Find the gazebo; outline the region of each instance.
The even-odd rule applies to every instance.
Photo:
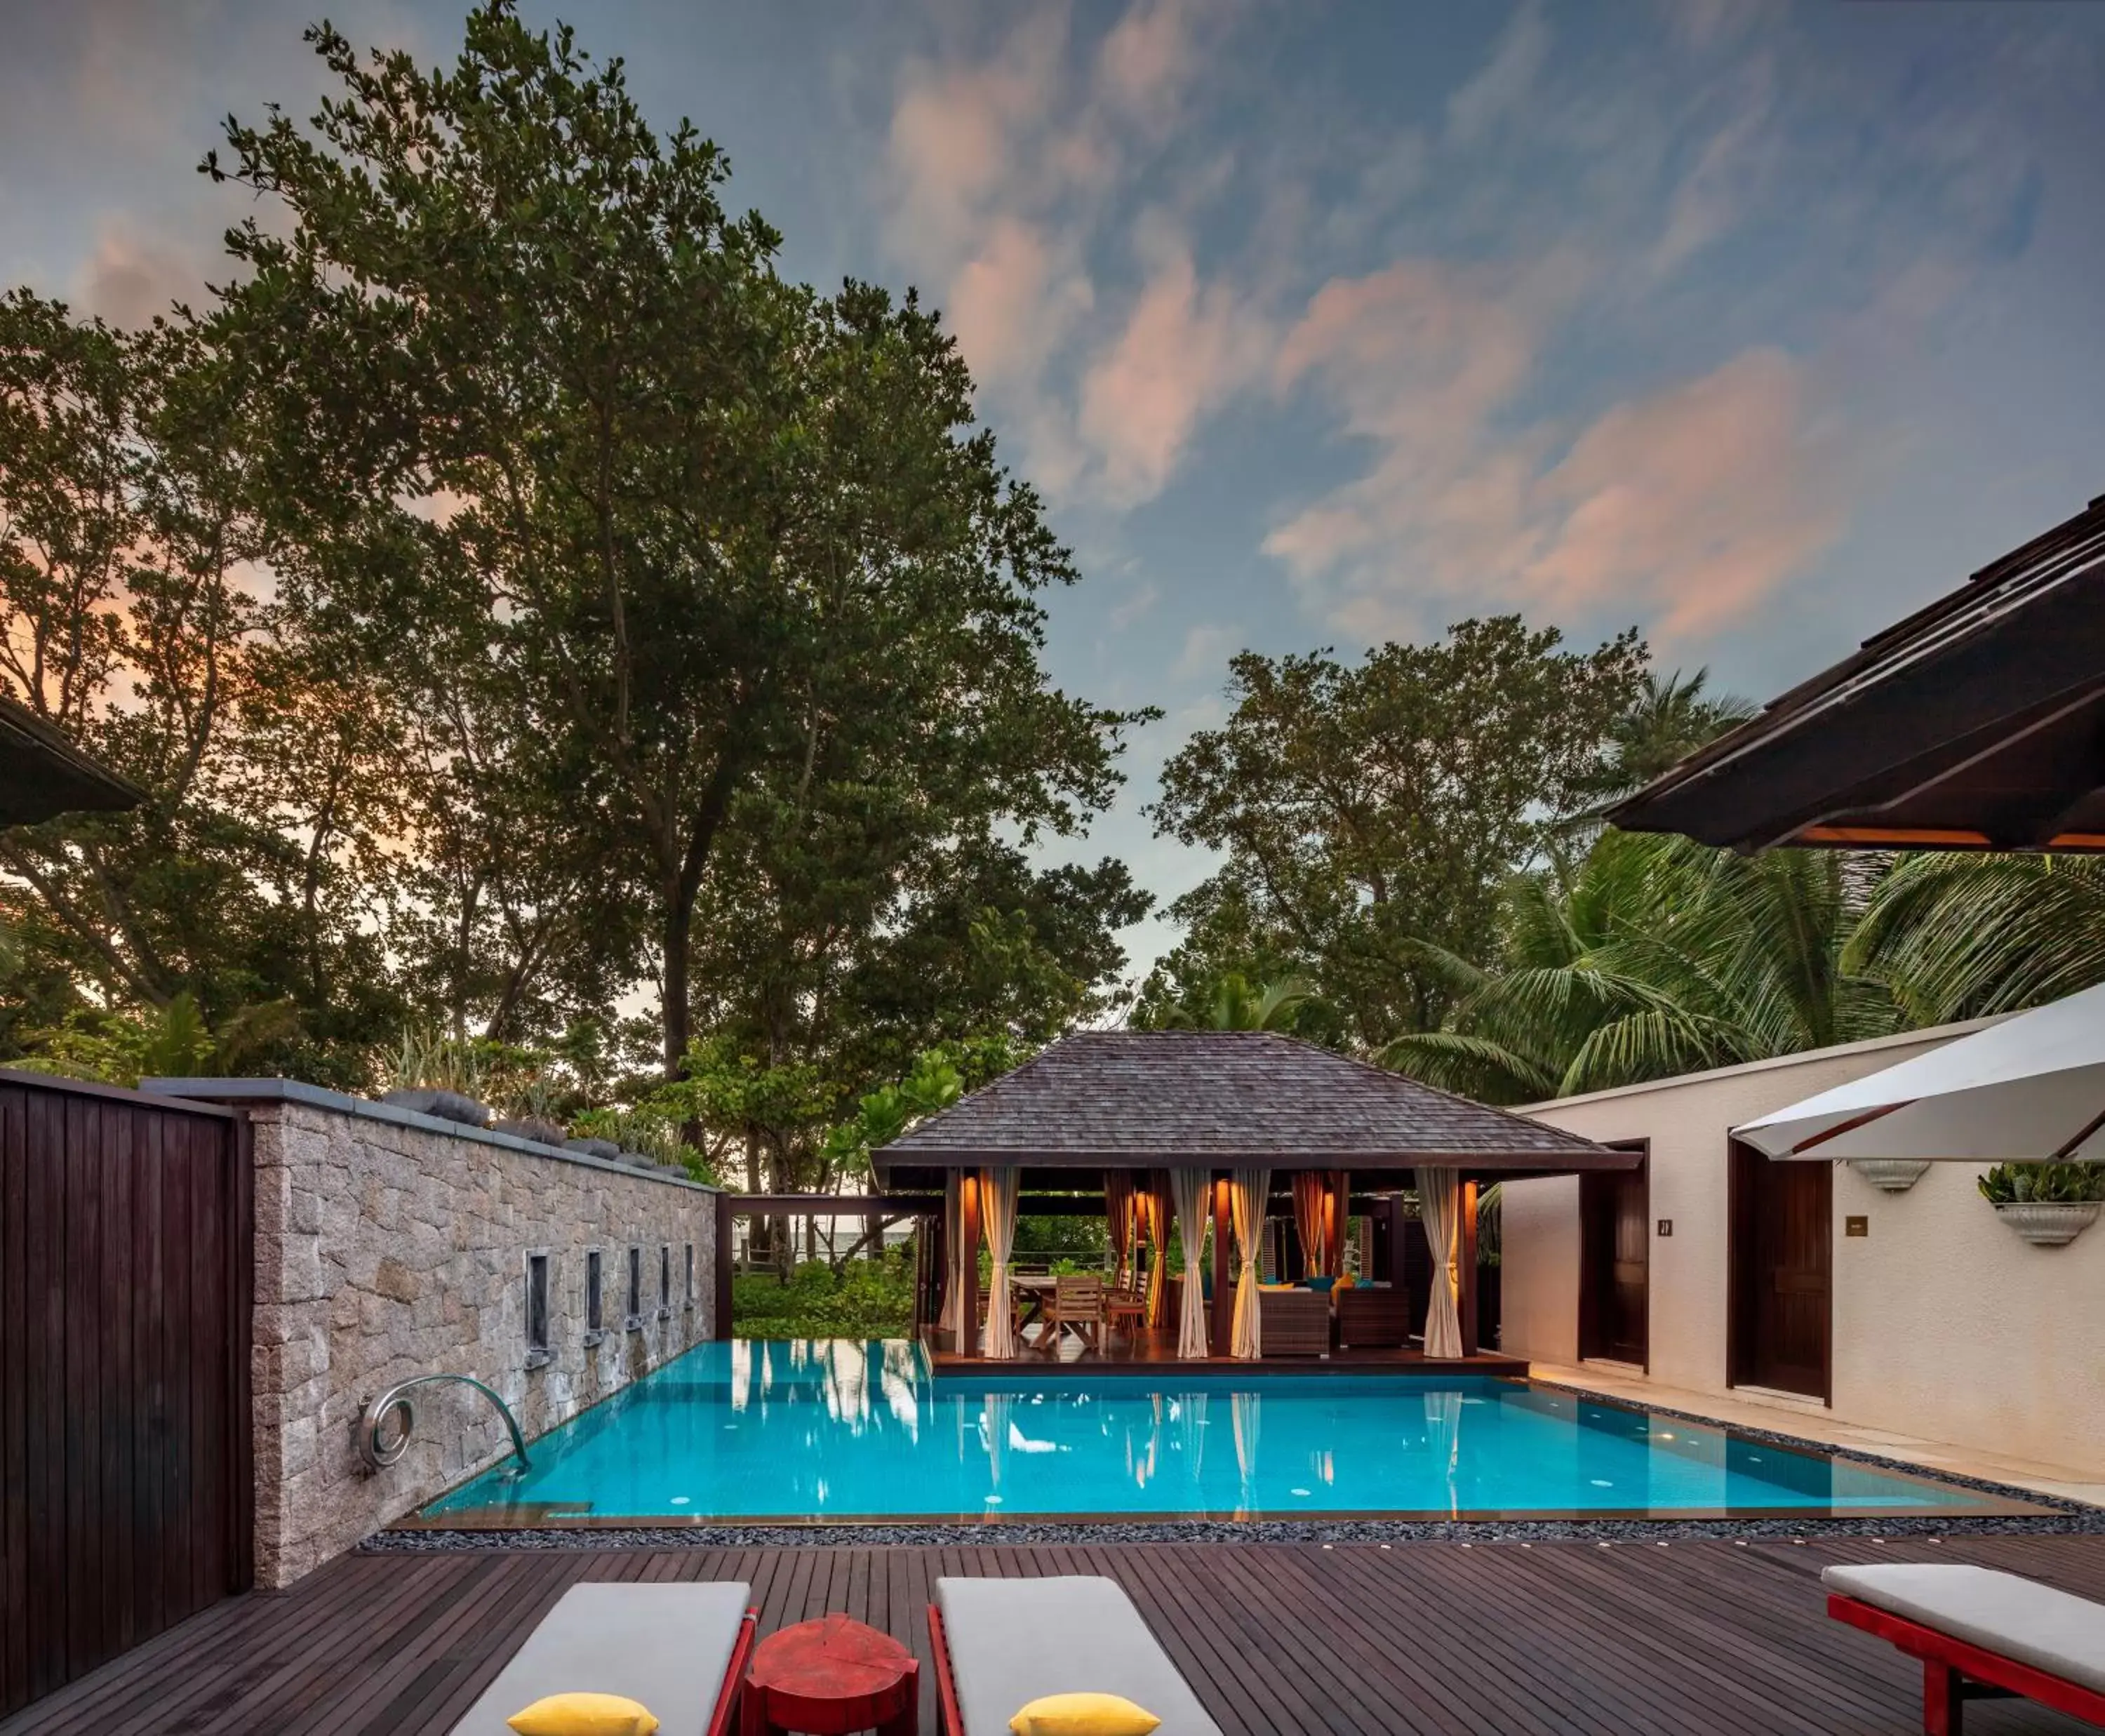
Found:
[[[1476,1353],[1476,1210],[1479,1185],[1500,1178],[1630,1169],[1638,1158],[1280,1034],[1247,1031],[1116,1030],[1078,1032],[915,1127],[874,1154],[878,1182],[885,1188],[942,1192],[930,1272],[938,1347],[956,1358],[1008,1360],[1024,1348],[1012,1321],[1009,1284],[1017,1215],[1026,1196],[1041,1210],[1106,1210],[1116,1249],[1133,1230],[1154,1249],[1151,1295],[1160,1299],[1172,1221],[1183,1251],[1173,1354],[1182,1360],[1265,1356],[1259,1254],[1280,1183],[1303,1266],[1313,1275],[1336,1277],[1356,1181],[1378,1228],[1373,1286],[1394,1285],[1400,1272],[1395,1193],[1415,1188],[1432,1257],[1432,1292],[1423,1334],[1424,1356],[1446,1362]],[[993,1261],[985,1323],[980,1326],[978,1250],[984,1242]],[[1213,1231],[1212,1305],[1205,1305],[1201,1249]],[[1230,1247],[1240,1256],[1231,1284]]]

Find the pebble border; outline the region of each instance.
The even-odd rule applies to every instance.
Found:
[[[1590,1403],[1711,1428],[1724,1427],[1732,1434],[2038,1506],[2049,1510],[2030,1515],[1894,1515],[1889,1517],[1828,1519],[1796,1517],[1738,1519],[1298,1520],[1040,1523],[1017,1521],[873,1524],[742,1525],[611,1528],[521,1527],[500,1529],[381,1530],[360,1544],[364,1553],[437,1553],[506,1550],[912,1546],[1027,1546],[1117,1543],[1263,1544],[1531,1543],[1571,1541],[1663,1543],[1701,1539],[1806,1542],[1827,1537],[1882,1538],[2045,1535],[2105,1535],[2105,1508],[1955,1474],[1926,1472],[1922,1466],[1839,1446],[1828,1446],[1781,1432],[1725,1425],[1696,1414],[1546,1382],[1537,1385]]]

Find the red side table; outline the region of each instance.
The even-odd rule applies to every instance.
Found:
[[[909,1651],[892,1638],[844,1615],[833,1614],[784,1628],[760,1640],[753,1654],[742,1698],[743,1736],[774,1736],[780,1732],[803,1733],[803,1736],[850,1736],[850,1733],[874,1729],[881,1736],[918,1736],[918,1664]]]

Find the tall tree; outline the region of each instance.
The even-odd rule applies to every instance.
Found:
[[[774,275],[775,233],[758,217],[726,214],[722,155],[686,124],[660,139],[631,99],[620,63],[592,64],[566,27],[537,34],[502,0],[473,11],[453,69],[425,71],[406,53],[362,55],[326,25],[309,35],[341,89],[304,128],[284,114],[227,128],[230,160],[207,165],[278,202],[283,221],[250,221],[230,238],[248,277],[224,296],[213,335],[248,369],[266,427],[288,601],[308,621],[431,693],[464,670],[510,726],[527,812],[571,862],[588,842],[607,884],[637,889],[657,982],[663,1067],[677,1073],[694,1036],[693,927],[705,886],[745,803],[817,825],[829,767],[881,764],[887,807],[966,799],[960,826],[1071,829],[1108,799],[1122,718],[1052,691],[1039,668],[1040,590],[1075,576],[1030,492],[999,469],[990,436],[971,432],[970,382],[951,342],[918,306],[856,284],[825,301]]]
[[[133,813],[68,816],[0,838],[0,881],[20,968],[44,985],[56,968],[101,1005],[167,1009],[185,995],[215,1024],[250,1004],[291,1000],[312,1044],[367,1039],[388,1013],[369,871],[388,819],[384,732],[362,697],[303,675],[249,565],[258,550],[240,436],[213,358],[181,322],[126,335],[20,290],[0,302],[0,687],[72,735],[148,793]],[[333,1065],[311,1049],[310,1072]]]
[[[1634,693],[1646,653],[1633,632],[1584,654],[1562,649],[1560,636],[1508,616],[1463,622],[1434,645],[1384,644],[1350,667],[1326,653],[1273,659],[1246,651],[1230,663],[1232,715],[1222,728],[1198,732],[1168,763],[1154,814],[1159,832],[1227,854],[1220,872],[1173,908],[1189,925],[1201,930],[1238,910],[1272,955],[1298,962],[1365,1044],[1436,1022],[1450,991],[1412,945],[1426,939],[1464,959],[1486,960],[1499,885],[1535,855],[1598,761],[1602,740]]]

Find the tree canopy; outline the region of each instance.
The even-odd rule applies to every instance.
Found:
[[[1123,866],[1042,868],[1037,841],[1081,832],[1116,790],[1128,714],[1061,692],[1044,669],[1044,594],[1079,576],[1030,487],[1001,467],[953,340],[917,299],[851,280],[828,295],[780,276],[770,226],[726,208],[727,162],[692,126],[655,130],[614,62],[593,61],[567,27],[532,30],[503,0],[473,11],[450,67],[359,48],[326,25],[307,34],[335,88],[306,123],[277,108],[230,121],[206,172],[251,193],[258,208],[228,233],[230,277],[208,306],[127,335],[18,293],[0,326],[0,502],[8,686],[152,792],[141,815],[68,819],[5,839],[10,973],[32,1002],[6,1040],[193,998],[208,1029],[245,1005],[291,998],[312,1049],[302,1070],[365,1077],[405,1020],[551,1055],[587,1024],[640,1061],[641,1028],[616,1009],[646,994],[656,1072],[676,1083],[713,1060],[825,1076],[816,1099],[767,1130],[807,1157],[828,1120],[932,1044],[997,1028],[1035,1041],[1114,994],[1125,963],[1115,934],[1147,907]]]
[[[1199,732],[1169,761],[1154,814],[1160,833],[1226,853],[1221,870],[1173,906],[1191,936],[1163,969],[1166,982],[1205,978],[1231,965],[1261,980],[1303,970],[1341,1017],[1345,1034],[1365,1045],[1435,1022],[1450,1000],[1446,982],[1423,963],[1416,943],[1428,941],[1460,957],[1486,963],[1499,886],[1540,852],[1598,767],[1603,742],[1637,692],[1646,654],[1633,632],[1584,653],[1563,649],[1560,634],[1505,616],[1463,622],[1432,645],[1383,644],[1351,666],[1327,652],[1274,658],[1246,651],[1230,663],[1231,718],[1220,729]]]

